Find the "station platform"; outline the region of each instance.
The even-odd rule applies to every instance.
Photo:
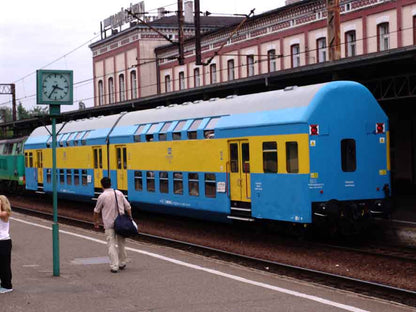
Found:
[[[13,241],[12,258],[13,282],[14,291],[6,294],[0,294],[0,307],[1,312],[32,311],[53,312],[80,311],[182,311],[240,311],[352,311],[356,312],[373,311],[411,311],[411,308],[361,295],[287,278],[186,252],[167,247],[127,240],[128,263],[126,269],[117,273],[110,272],[104,233],[60,224],[59,240],[60,244],[60,276],[53,276],[52,234],[50,221],[15,213],[11,219],[11,233]]]

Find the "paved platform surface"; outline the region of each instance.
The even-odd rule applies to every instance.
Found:
[[[116,274],[110,272],[104,234],[60,224],[60,276],[53,277],[52,239],[51,222],[32,217],[14,213],[11,223],[11,232],[13,240],[12,261],[14,292],[0,295],[0,312],[37,311],[46,312],[103,311],[182,311],[242,311],[352,311],[356,312],[371,311],[415,311],[408,307],[372,298],[291,279],[200,256],[166,247],[136,242],[129,240],[127,244],[129,261],[126,270]]]

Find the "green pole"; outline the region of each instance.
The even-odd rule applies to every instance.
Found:
[[[59,105],[50,105],[50,113],[52,117],[52,160],[53,164],[52,169],[52,174],[53,196],[53,223],[52,227],[53,243],[53,276],[60,276],[59,246],[59,229],[58,222],[57,199],[57,183],[56,160],[56,120],[55,116],[59,115],[60,111]]]

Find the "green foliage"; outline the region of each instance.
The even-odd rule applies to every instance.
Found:
[[[43,107],[37,106],[33,108],[30,110],[25,109],[22,104],[23,103],[19,103],[16,110],[17,112],[17,119],[20,120],[37,117],[47,115],[48,113],[48,108],[47,106]],[[0,111],[0,122],[8,122],[12,121],[12,110],[9,108],[1,108]]]

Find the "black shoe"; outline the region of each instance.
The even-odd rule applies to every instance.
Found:
[[[118,273],[118,270],[111,269],[111,271],[110,269],[111,273]]]
[[[124,270],[126,267],[126,265],[123,265],[119,266],[119,268],[120,270]]]

